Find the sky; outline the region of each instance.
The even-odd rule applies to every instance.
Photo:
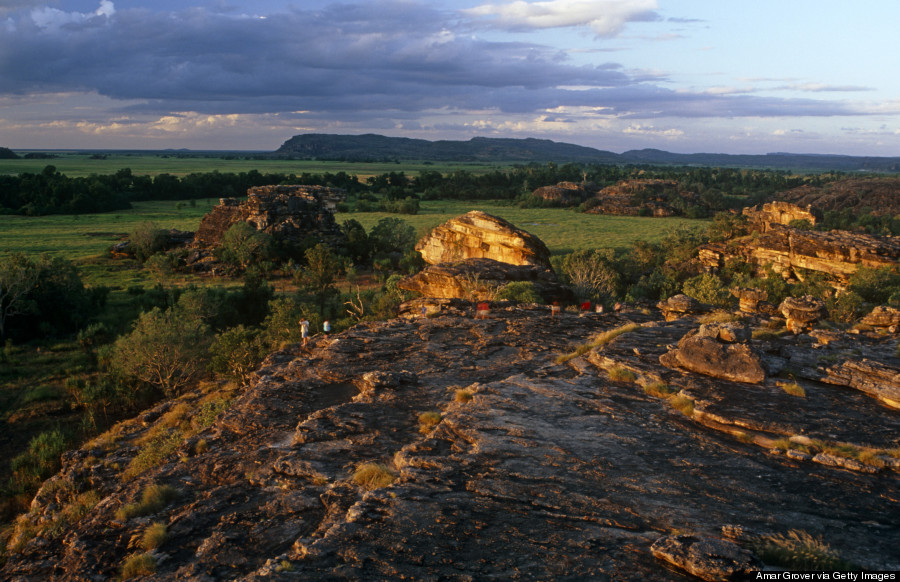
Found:
[[[615,151],[652,148],[684,153],[707,152],[762,154],[772,152],[900,156],[900,3],[895,0],[753,0],[251,0],[0,0],[0,145],[16,149],[164,149],[276,150],[289,137],[302,133],[377,134],[418,138],[466,140],[474,137],[541,138]]]

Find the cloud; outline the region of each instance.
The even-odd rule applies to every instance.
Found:
[[[58,29],[64,26],[68,25],[85,23],[98,18],[109,18],[115,14],[115,8],[114,3],[109,0],[101,0],[99,7],[94,13],[66,12],[58,9],[45,6],[31,10],[31,18],[35,25],[42,29]]]
[[[608,37],[618,35],[628,22],[654,20],[660,18],[654,12],[658,7],[657,0],[552,0],[540,2],[527,2],[523,0],[517,0],[506,4],[485,4],[462,11],[472,18],[488,22],[492,25],[508,30],[519,31],[556,28],[589,27],[597,36]]]
[[[786,85],[777,87],[778,90],[786,90],[808,92],[852,92],[873,91],[874,89],[870,87],[851,85],[833,85],[822,83],[799,83],[797,84]]]

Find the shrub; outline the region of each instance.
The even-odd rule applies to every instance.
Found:
[[[785,534],[773,534],[759,537],[751,542],[752,550],[767,564],[795,570],[816,570],[825,571],[848,570],[857,569],[854,565],[840,558],[839,554],[824,542],[821,537],[817,538],[802,530],[791,530]]]
[[[129,247],[139,262],[143,264],[149,257],[164,249],[168,241],[168,233],[165,229],[160,229],[154,222],[146,221],[139,224],[129,235]]]
[[[684,281],[682,291],[687,295],[701,302],[713,305],[724,306],[730,306],[733,302],[733,297],[722,281],[716,275],[705,273]]]
[[[129,556],[123,564],[121,570],[121,578],[123,580],[139,576],[147,576],[156,573],[156,559],[149,553],[142,554],[136,554]]]
[[[42,480],[58,470],[60,466],[60,457],[67,447],[66,438],[59,429],[43,432],[32,438],[29,443],[28,450],[12,459],[10,465],[15,480],[21,488],[36,485]]]
[[[612,251],[606,250],[580,250],[567,255],[562,262],[562,271],[566,276],[579,297],[597,300],[617,296],[618,290],[621,283],[621,277],[615,265]]]
[[[156,522],[147,527],[142,536],[140,544],[141,548],[147,551],[159,548],[165,541],[167,537],[167,528],[164,523]]]
[[[543,299],[537,291],[533,282],[527,281],[514,281],[507,284],[501,289],[497,295],[497,299],[515,301],[521,303],[543,303]]]
[[[227,377],[236,379],[245,385],[249,382],[250,375],[267,354],[268,350],[258,332],[239,325],[217,335],[210,349],[211,358],[210,367],[212,371]]]
[[[359,466],[354,473],[352,479],[354,483],[363,487],[368,490],[372,490],[387,486],[391,484],[396,480],[397,476],[392,470],[385,465],[380,463],[366,463]]]
[[[442,421],[443,416],[438,412],[434,411],[429,411],[421,414],[418,418],[420,429],[419,429],[421,433],[426,433]]]
[[[125,505],[118,510],[116,514],[116,519],[123,520],[152,514],[159,511],[174,500],[177,496],[177,491],[174,487],[167,485],[159,485],[153,484],[148,486],[142,491],[141,500],[138,502]]]

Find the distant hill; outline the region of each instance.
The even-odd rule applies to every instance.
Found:
[[[533,138],[519,139],[475,137],[467,141],[433,140],[389,137],[375,134],[355,135],[320,134],[302,134],[290,138],[272,155],[278,157],[309,159],[353,161],[409,160],[500,163],[505,162],[571,162],[613,164],[650,164],[763,168],[794,170],[801,169],[888,172],[900,172],[900,157],[859,157],[853,156],[775,153],[760,155],[738,155],[707,153],[681,154],[655,149],[630,150],[621,154],[578,145]]]

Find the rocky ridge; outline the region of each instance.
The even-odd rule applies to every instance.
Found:
[[[760,355],[768,376],[756,385],[661,366],[659,358],[701,325],[690,312],[668,321],[652,310],[550,316],[548,308],[495,304],[488,320],[473,319],[471,303],[435,299],[436,312],[419,318],[417,304],[406,309],[407,317],[361,325],[331,337],[316,336],[307,350],[296,345],[270,356],[242,395],[206,429],[151,469],[132,480],[120,480],[115,470],[136,453],[134,443],[165,411],[152,411],[123,431],[117,447],[94,446],[67,456],[63,472],[44,486],[25,521],[51,520],[64,509],[52,497],[62,482],[99,493],[96,507],[58,532],[33,538],[0,571],[5,579],[96,579],[115,576],[134,542],[152,521],[167,524],[168,539],[153,552],[157,580],[219,580],[545,579],[689,580],[688,571],[711,580],[724,563],[710,554],[750,535],[801,529],[820,536],[847,559],[869,569],[897,569],[900,484],[897,459],[883,452],[898,447],[900,415],[854,384],[847,369],[872,383],[899,367],[892,335],[819,332],[756,339],[720,327],[705,336],[737,341]],[[166,484],[178,492],[174,500],[145,517],[116,517],[149,484]],[[390,485],[369,490],[353,481],[354,469],[366,462],[384,463],[396,476]],[[628,325],[628,331],[561,364],[555,360],[598,333]],[[779,385],[778,372],[789,369],[805,388],[805,398],[789,394]],[[743,550],[734,549],[736,569],[758,563]],[[426,411],[440,412],[439,423],[423,428],[417,418]],[[869,454],[852,458],[836,449],[838,442]],[[747,328],[764,328],[767,320],[745,315]],[[867,375],[865,357],[883,367]],[[676,410],[671,393],[692,404]]]

